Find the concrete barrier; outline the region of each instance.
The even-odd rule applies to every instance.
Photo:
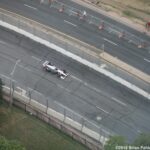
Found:
[[[47,34],[47,33],[54,37],[71,45],[74,47],[75,47],[86,53],[87,53],[96,58],[100,57],[102,59],[118,67],[123,70],[124,70],[138,78],[144,81],[145,82],[150,83],[150,76],[143,72],[138,69],[135,68],[128,64],[123,62],[117,58],[116,58],[105,52],[103,52],[103,50],[97,48],[81,41],[77,39],[63,33],[54,29],[44,25],[32,20],[19,15],[11,12],[9,11],[3,10],[5,9],[0,8],[0,13],[3,14],[7,15],[16,19],[24,21],[30,28],[29,28],[31,31],[31,26],[33,27],[37,26],[35,27],[40,30],[45,31],[45,34]]]
[[[67,117],[60,113],[56,111],[41,104],[35,100],[31,99],[29,102],[29,98],[25,96],[18,92],[14,91],[13,96],[13,104],[21,108],[30,113],[30,114],[35,116],[49,124],[50,124],[61,130],[72,137],[80,142],[85,145],[92,150],[103,150],[103,146],[108,139],[107,138],[103,138],[106,140],[102,140],[100,137],[100,134],[95,132],[90,129],[86,127],[83,127],[82,129],[82,125],[68,117]],[[4,97],[8,97],[4,99],[8,102],[9,102],[10,87],[3,86],[3,91],[5,95]]]
[[[105,52],[102,53],[101,52],[99,56],[101,56],[99,57],[105,60],[110,62],[112,64],[120,68],[121,68],[126,71],[140,79],[141,79],[149,83],[150,83],[150,76],[135,68],[131,66],[124,62],[123,62],[117,58],[116,58]]]
[[[88,67],[91,68],[96,71],[101,73],[110,78],[123,85],[133,91],[143,96],[149,100],[150,100],[150,93],[147,92],[133,84],[125,80],[109,71],[104,69],[105,68],[98,67],[100,66],[87,60],[71,52],[67,51],[67,50],[48,41],[30,33],[15,26],[10,24],[3,21],[0,21],[0,25],[11,30],[16,32],[29,38],[34,41],[44,45],[60,53],[69,57],[74,60],[79,62],[79,63],[83,64]]]

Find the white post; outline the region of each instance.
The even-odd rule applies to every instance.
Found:
[[[13,100],[13,86],[12,82],[14,73],[17,65],[20,61],[20,59],[18,59],[15,64],[13,70],[12,68],[12,72],[10,74],[10,108],[12,106]]]
[[[102,46],[102,51],[104,57],[105,48],[105,45],[103,43]]]
[[[102,49],[104,53],[105,50],[105,46],[106,45],[102,44]]]

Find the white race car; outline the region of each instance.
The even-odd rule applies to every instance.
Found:
[[[47,71],[52,73],[57,74],[58,77],[62,79],[65,79],[68,75],[69,74],[65,71],[67,70],[63,70],[59,69],[51,63],[49,61],[45,61],[43,64],[43,68]]]

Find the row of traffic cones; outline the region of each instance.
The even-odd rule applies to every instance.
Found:
[[[98,27],[99,30],[104,30],[105,28],[105,24],[103,21]],[[123,38],[125,37],[125,32],[123,31],[118,34],[118,38],[122,39]],[[146,43],[144,42],[143,42],[139,44],[138,47],[139,48],[145,48],[146,47]],[[60,13],[63,13],[65,9],[65,6],[62,4],[59,10]],[[79,17],[81,18],[79,19],[84,19],[83,16],[82,16],[80,11],[77,11],[76,15]]]

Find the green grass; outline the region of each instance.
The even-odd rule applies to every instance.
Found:
[[[150,10],[148,11],[149,10],[144,10],[130,6],[127,7],[136,11],[145,13],[146,14],[150,15]]]
[[[126,16],[131,18],[135,18],[143,20],[142,18],[138,16],[133,12],[129,10],[125,10],[121,12]]]
[[[139,0],[139,2],[143,2],[142,3],[150,5],[150,0]]]
[[[45,123],[39,120],[34,117],[29,115],[23,111],[18,108],[14,107],[11,110],[7,108],[6,104],[3,104],[0,108],[0,135],[4,136],[9,139],[14,139],[18,140],[25,146],[27,150],[85,150],[89,149],[85,147],[76,141],[75,141],[70,137],[66,135],[60,131]]]

